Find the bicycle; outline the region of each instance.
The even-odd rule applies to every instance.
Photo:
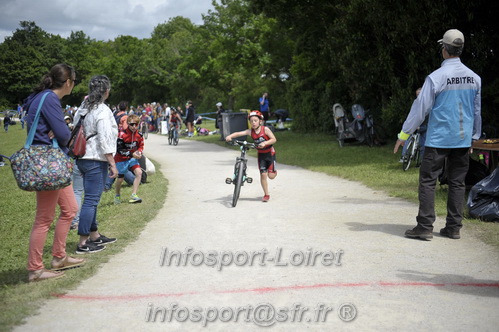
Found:
[[[234,190],[232,202],[232,206],[235,207],[239,198],[241,187],[246,181],[249,185],[254,180],[246,175],[247,161],[246,154],[248,150],[257,148],[255,144],[244,141],[233,140],[230,145],[238,146],[240,147],[241,153],[240,157],[236,158],[236,162],[234,168],[234,173],[233,178],[226,178],[226,184],[234,184]]]
[[[177,127],[178,126],[174,124],[170,124],[170,129],[168,133],[168,141],[169,145],[172,145],[172,142],[174,146],[178,145],[179,139],[179,135]]]
[[[406,142],[407,147],[402,157],[402,167],[404,171],[408,170],[410,166],[412,161],[414,161],[417,168],[421,165],[421,157],[420,134],[417,129],[409,138]]]

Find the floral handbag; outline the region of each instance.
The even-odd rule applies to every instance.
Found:
[[[28,191],[44,191],[61,189],[71,184],[73,165],[72,161],[59,147],[56,139],[52,139],[53,145],[31,145],[33,141],[37,125],[39,121],[42,105],[49,92],[47,92],[42,98],[38,107],[36,115],[31,127],[24,147],[15,153],[9,158],[15,178],[20,189]]]

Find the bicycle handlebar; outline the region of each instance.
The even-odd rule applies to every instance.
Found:
[[[254,148],[252,149],[256,149],[256,145],[254,143],[250,143],[246,141],[232,140],[229,144],[235,146],[240,146],[249,149]]]

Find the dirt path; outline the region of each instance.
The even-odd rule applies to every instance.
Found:
[[[209,330],[257,330],[262,325],[272,325],[274,330],[340,330],[370,331],[383,330],[406,331],[410,330],[497,331],[499,324],[499,255],[497,251],[473,238],[463,229],[461,241],[436,236],[429,242],[408,239],[403,236],[405,230],[414,226],[416,206],[353,182],[280,164],[277,178],[270,182],[271,201],[264,204],[254,157],[249,160],[249,174],[255,178],[254,183],[243,187],[237,208],[231,208],[232,186],[223,182],[231,173],[237,152],[212,145],[183,139],[177,147],[169,146],[165,137],[150,135],[146,144],[147,154],[161,164],[161,170],[169,181],[168,198],[157,217],[146,226],[139,239],[109,261],[97,274],[63,297],[49,300],[37,316],[30,317],[17,331],[89,331],[128,331],[201,330],[205,324]],[[445,223],[439,219],[434,227],[438,231]],[[179,256],[184,258],[179,267],[174,264]],[[266,319],[272,312],[272,307],[276,310],[274,318]],[[178,255],[168,256],[175,250]]]

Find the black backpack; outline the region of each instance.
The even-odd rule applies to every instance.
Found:
[[[139,164],[142,170],[142,174],[141,183],[143,184],[147,182],[147,178],[146,163],[146,158],[143,154],[139,160]]]
[[[490,171],[488,170],[487,166],[476,160],[470,157],[469,158],[469,168],[465,180],[465,186],[473,186],[489,175]],[[444,165],[440,174],[438,178],[440,185],[448,184],[447,173],[447,160],[446,158]]]

